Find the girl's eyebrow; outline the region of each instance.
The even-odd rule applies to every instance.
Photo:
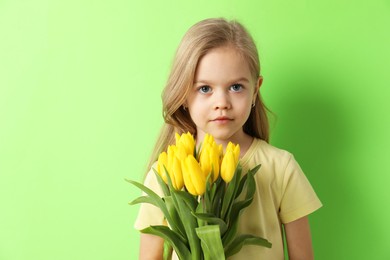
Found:
[[[235,80],[230,81],[233,83],[236,82],[244,82],[249,83],[250,82],[249,79],[245,78],[247,77],[242,77],[240,78],[239,78]]]
[[[250,81],[246,77],[242,77],[240,78],[239,78],[227,81],[230,83],[228,84],[230,84],[238,82],[242,82],[249,83]],[[194,81],[194,84],[210,84],[213,82],[206,80],[198,80]]]

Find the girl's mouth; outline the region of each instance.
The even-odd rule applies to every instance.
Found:
[[[222,124],[227,123],[231,121],[232,121],[232,119],[228,117],[222,116],[220,117],[218,117],[212,120],[214,122]]]

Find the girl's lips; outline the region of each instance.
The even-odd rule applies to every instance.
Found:
[[[218,117],[214,119],[211,121],[218,123],[226,123],[232,121],[232,119],[228,117]]]

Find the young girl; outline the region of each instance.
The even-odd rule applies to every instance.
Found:
[[[255,176],[257,188],[252,204],[244,210],[240,218],[239,233],[251,234],[266,238],[272,243],[272,249],[256,246],[244,246],[240,252],[229,259],[262,259],[273,260],[284,259],[283,232],[286,237],[289,259],[313,259],[313,254],[309,224],[307,215],[320,208],[321,204],[310,184],[292,155],[269,144],[269,130],[266,109],[258,93],[264,79],[260,74],[260,67],[257,49],[252,38],[240,23],[223,19],[206,19],[192,26],[184,36],[178,48],[167,84],[162,94],[163,112],[165,122],[154,151],[149,167],[156,161],[159,154],[175,141],[175,133],[191,132],[199,143],[207,132],[214,136],[216,142],[226,147],[229,141],[240,145],[241,149],[240,159],[244,173],[258,164],[263,165]],[[141,233],[140,252],[140,259],[162,259],[163,251],[163,238]],[[162,212],[157,208],[149,204],[141,204],[140,211],[135,224],[135,229],[142,229],[151,225],[166,224]],[[154,173],[150,171],[146,176],[145,185],[162,195]]]

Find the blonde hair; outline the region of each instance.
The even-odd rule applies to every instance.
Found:
[[[189,132],[196,136],[196,127],[189,114],[183,107],[189,91],[192,88],[198,61],[211,50],[220,47],[228,45],[234,47],[247,61],[252,74],[256,82],[260,74],[260,65],[257,48],[251,36],[245,28],[238,22],[234,20],[230,21],[222,18],[213,18],[200,21],[194,25],[187,31],[178,47],[167,83],[162,93],[163,113],[164,123],[157,141],[148,166],[148,170],[156,160],[159,154],[166,149],[168,145],[174,143],[175,137],[175,132],[181,133],[185,132]],[[269,141],[269,125],[267,115],[267,109],[261,99],[260,94],[258,94],[255,102],[255,106],[243,128],[246,133],[254,137],[267,141]]]

